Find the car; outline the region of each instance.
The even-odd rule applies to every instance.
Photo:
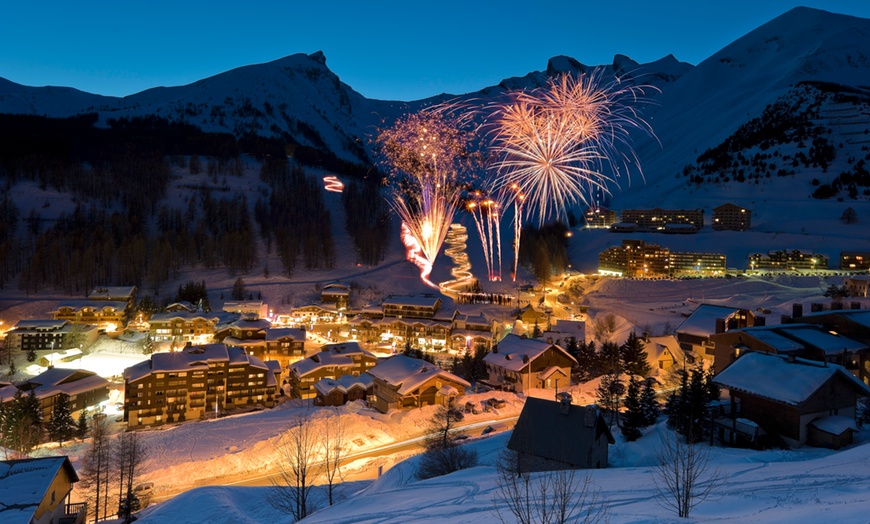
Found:
[[[503,408],[506,404],[506,403],[503,399],[495,398],[490,398],[488,401],[489,405],[496,409]]]
[[[453,439],[455,441],[461,441],[469,439],[471,437],[467,434],[462,433],[454,436]]]
[[[136,486],[133,491],[137,493],[141,493],[150,492],[154,487],[154,483],[152,482],[146,482]]]
[[[506,423],[496,423],[486,427],[482,432],[482,435],[485,435],[499,431],[503,431],[509,428]]]

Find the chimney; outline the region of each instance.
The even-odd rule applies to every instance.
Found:
[[[715,332],[716,334],[723,333],[727,330],[725,330],[726,322],[725,324],[725,319],[721,318],[717,318],[716,320],[715,318]]]
[[[803,316],[803,305],[799,303],[794,303],[792,309],[792,317],[797,318],[799,318]]]
[[[791,323],[792,319],[792,317],[788,315],[781,315],[781,319],[780,323],[783,324],[787,324]]]
[[[527,364],[529,361],[529,356],[524,354],[522,358],[524,364]]]
[[[596,422],[598,414],[596,405],[585,405],[584,420],[584,426],[591,428],[595,427]]]
[[[561,396],[558,400],[560,405],[559,410],[560,415],[566,416],[569,414],[571,402],[571,398],[569,394],[565,396]]]
[[[650,340],[649,333],[648,331],[644,331],[642,335],[642,338],[645,343],[649,343]]]

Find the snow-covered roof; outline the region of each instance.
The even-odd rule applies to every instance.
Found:
[[[271,323],[268,319],[262,318],[253,319],[251,318],[242,317],[231,324],[230,328],[233,327],[244,330],[266,330],[271,327]]]
[[[786,325],[785,329],[789,335],[821,350],[828,355],[846,352],[853,352],[868,348],[866,344],[861,343],[841,335],[836,335],[822,330],[817,326],[793,327]]]
[[[57,306],[58,310],[63,307],[69,307],[78,310],[88,307],[99,310],[110,308],[120,311],[126,310],[128,302],[122,301],[96,300],[78,299],[65,299],[57,302]]]
[[[34,391],[35,396],[40,399],[53,396],[62,393],[69,396],[81,394],[90,391],[101,388],[108,388],[109,384],[108,380],[96,374],[83,377],[77,380],[60,383],[46,384],[36,388]],[[78,371],[76,370],[66,370],[69,371]]]
[[[288,337],[292,338],[296,341],[302,341],[306,340],[306,331],[296,328],[275,328],[273,327],[266,330],[266,341],[274,341],[284,337]]]
[[[337,389],[345,394],[350,389],[355,386],[367,389],[373,384],[373,377],[365,372],[358,376],[348,375],[344,375],[336,379],[331,379],[327,378],[319,380],[313,387],[323,395],[327,395]]]
[[[843,310],[839,311],[826,311],[814,312],[804,315],[804,318],[818,316],[822,316],[834,314],[841,316],[857,324],[870,328],[870,310]]]
[[[788,326],[784,325],[773,325],[771,326],[761,326],[748,328],[741,330],[747,334],[774,349],[778,352],[783,353],[791,352],[800,350],[805,347],[798,342],[782,335],[777,330]]]
[[[0,387],[0,403],[6,402],[12,399],[19,389],[15,386],[10,384],[5,384]]]
[[[383,300],[383,305],[405,306],[424,307],[436,307],[441,299],[435,296],[425,296],[420,295],[416,296],[391,296]]]
[[[190,347],[178,352],[164,352],[151,355],[151,359],[139,363],[124,370],[124,377],[127,382],[134,382],[152,373],[189,371],[199,368],[207,368],[209,362],[220,362],[241,363],[245,362],[252,366],[267,369],[260,359],[245,354],[241,348],[230,347],[222,343],[217,343]]]
[[[440,376],[460,384],[466,387],[471,387],[467,381],[440,368],[436,365],[428,362],[403,355],[396,355],[378,364],[368,371],[372,376],[389,384],[399,386],[398,391],[400,395],[406,394],[433,377]]]
[[[152,323],[157,322],[163,322],[170,321],[174,319],[181,319],[187,321],[199,318],[209,321],[210,320],[218,320],[218,315],[211,313],[206,313],[194,311],[169,311],[171,312],[156,313],[151,316],[149,321]]]
[[[737,308],[707,304],[701,304],[675,331],[678,333],[705,337],[715,333],[716,324],[716,320],[722,318],[727,318],[740,310]]]
[[[99,300],[114,300],[123,299],[125,300],[134,296],[137,290],[136,286],[111,286],[107,287],[100,287],[94,288],[89,296],[90,299]]]
[[[322,351],[316,354],[304,359],[290,365],[290,370],[298,377],[302,377],[311,373],[323,367],[328,366],[349,367],[355,365],[352,355],[367,355],[374,359],[375,356],[361,348],[357,342],[345,342],[343,343],[329,344],[322,346]]]
[[[798,405],[805,401],[816,391],[836,375],[840,375],[866,396],[870,396],[870,389],[847,370],[839,365],[796,358],[791,363],[786,356],[757,352],[750,352],[740,357],[714,377],[714,381],[720,386],[766,398],[789,405]]]
[[[834,415],[817,419],[811,422],[810,425],[826,433],[834,435],[840,435],[849,430],[857,432],[858,430],[854,418],[840,415]]]
[[[60,330],[68,322],[65,320],[43,319],[23,319],[25,320],[20,320],[14,325],[13,329],[29,330],[34,329],[41,329]]]
[[[489,364],[513,371],[520,371],[531,362],[543,354],[551,347],[562,353],[571,360],[576,362],[576,360],[562,348],[555,344],[550,344],[542,340],[530,338],[524,338],[514,334],[507,334],[498,344],[497,351],[492,351],[484,357],[484,361]]]
[[[5,524],[29,524],[36,521],[35,512],[46,497],[61,469],[66,469],[72,481],[78,481],[78,477],[68,458],[63,456],[16,460],[0,461],[0,519]],[[59,499],[65,497],[67,493],[57,493]]]

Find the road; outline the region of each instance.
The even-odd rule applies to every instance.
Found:
[[[276,470],[265,473],[255,472],[230,476],[215,477],[198,485],[184,489],[155,493],[151,500],[155,503],[165,501],[193,488],[214,485],[263,486],[272,486],[272,480],[280,482],[280,473]],[[359,460],[388,457],[396,454],[422,450],[421,443],[427,436],[421,435],[412,438],[358,452],[347,456],[342,462],[343,466]],[[457,427],[457,434],[466,434],[470,437],[479,437],[485,428],[496,423],[506,423],[512,427],[519,415],[512,415],[503,417],[495,416],[491,419]],[[378,468],[370,468],[363,471],[355,472],[349,472],[343,475],[343,481],[373,480],[378,477]],[[314,466],[322,466],[321,463]]]

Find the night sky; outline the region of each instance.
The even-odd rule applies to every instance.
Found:
[[[368,98],[412,100],[447,92],[456,95],[496,84],[502,79],[544,69],[550,56],[569,55],[589,65],[609,64],[617,52],[643,63],[671,54],[693,65],[760,25],[800,4],[870,19],[870,0],[829,0],[797,2],[782,0],[705,0],[594,2],[579,0],[521,2],[389,1],[224,1],[38,1],[4,1],[0,7],[0,77],[28,86],[62,85],[104,95],[125,96],[151,87],[181,85],[241,66],[274,60],[291,54],[324,51],[328,67],[353,88]]]

